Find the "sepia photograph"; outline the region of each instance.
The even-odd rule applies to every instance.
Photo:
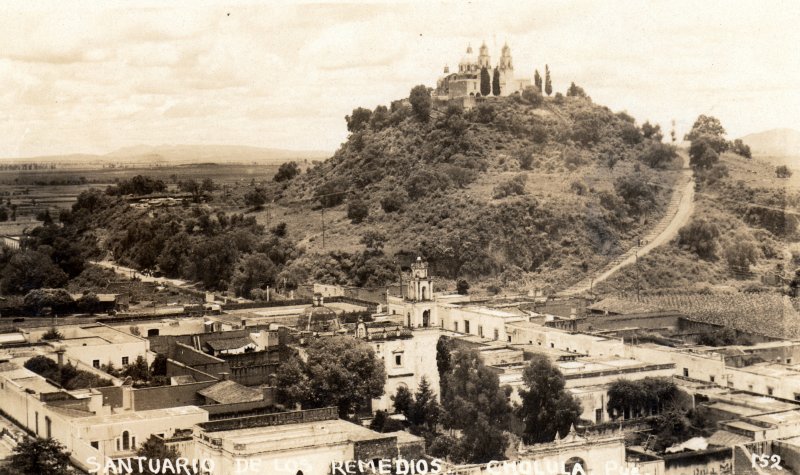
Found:
[[[272,1],[240,0],[9,0],[0,4],[0,447],[0,475],[170,474],[213,475],[800,475],[800,57],[800,3],[788,0]]]

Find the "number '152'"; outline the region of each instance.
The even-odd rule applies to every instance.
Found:
[[[773,469],[782,470],[782,467],[780,466],[781,458],[778,454],[774,454],[770,456],[765,454],[757,455],[759,454],[751,454],[751,462],[753,467],[759,466],[763,468],[769,467]]]

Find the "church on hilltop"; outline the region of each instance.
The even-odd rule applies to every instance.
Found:
[[[448,66],[444,66],[444,75],[438,79],[434,97],[441,100],[475,97],[490,95],[508,96],[521,91],[526,87],[531,85],[530,79],[516,79],[514,73],[514,67],[510,48],[507,43],[502,47],[499,61],[493,68],[488,48],[485,42],[480,47],[478,57],[474,55],[472,47],[468,46],[465,54],[459,62],[458,71],[451,73]],[[488,79],[490,94],[481,94],[481,75]]]

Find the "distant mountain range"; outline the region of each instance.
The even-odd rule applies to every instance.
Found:
[[[179,144],[175,145],[140,145],[125,147],[104,155],[96,154],[76,154],[5,159],[11,162],[26,162],[49,163],[95,165],[117,163],[134,164],[138,163],[147,164],[159,163],[168,164],[179,164],[212,162],[217,163],[277,163],[293,160],[323,160],[331,156],[332,152],[308,150],[301,151],[247,146],[223,145],[200,145]]]
[[[786,128],[780,128],[747,135],[741,138],[748,145],[749,145],[754,156],[768,160],[777,164],[786,164],[791,166],[800,167],[800,131]]]

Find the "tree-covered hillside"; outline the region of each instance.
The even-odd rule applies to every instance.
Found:
[[[632,117],[595,104],[576,86],[566,96],[544,97],[532,88],[512,97],[478,99],[477,107],[465,112],[458,104],[432,103],[427,90],[418,85],[407,99],[373,109],[356,108],[346,119],[350,136],[333,157],[294,179],[279,193],[278,208],[308,253],[292,264],[301,274],[324,280],[353,283],[351,278],[325,269],[348,259],[350,252],[357,253],[365,241],[380,241],[382,252],[393,266],[404,265],[418,254],[430,260],[436,274],[448,278],[499,279],[499,283],[522,282],[559,285],[579,280],[582,274],[599,266],[621,251],[659,216],[669,196],[679,162],[672,147],[661,143],[662,131],[648,123],[638,126]],[[322,215],[324,210],[326,248],[322,248]]]

